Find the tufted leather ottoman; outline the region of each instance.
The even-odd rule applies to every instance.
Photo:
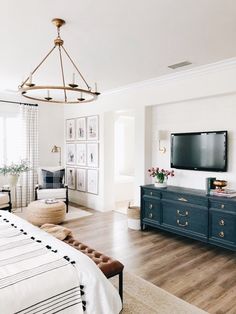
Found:
[[[123,299],[123,273],[124,265],[118,261],[111,258],[91,248],[75,239],[71,236],[69,236],[63,241],[65,242],[83,253],[89,257],[94,261],[108,279],[114,276],[119,275],[119,293],[122,301]]]

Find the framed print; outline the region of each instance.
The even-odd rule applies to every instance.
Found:
[[[99,154],[98,147],[98,143],[88,143],[87,146],[87,166],[90,167],[98,167],[98,160]]]
[[[67,142],[66,147],[66,164],[69,164],[74,165],[76,160],[75,149],[76,145],[74,144],[68,144]]]
[[[85,192],[86,190],[86,169],[77,169],[77,181],[76,179],[77,185],[77,189],[78,191],[82,191]]]
[[[86,166],[86,144],[84,143],[80,143],[75,145],[77,146],[76,149],[76,164],[80,166]]]
[[[75,119],[70,119],[66,120],[66,141],[71,141],[75,140]]]
[[[87,192],[90,193],[94,194],[98,194],[98,170],[90,169],[89,169],[87,171]]]
[[[67,167],[66,170],[66,182],[68,186],[69,189],[74,189],[76,188],[75,177],[75,168],[73,168]]]
[[[87,140],[94,140],[94,141],[98,140],[98,127],[99,129],[98,120],[98,116],[89,116],[87,119]]]
[[[76,121],[76,140],[82,141],[86,140],[86,118],[84,117],[80,118],[77,118]]]

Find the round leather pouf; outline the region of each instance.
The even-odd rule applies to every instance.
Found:
[[[37,226],[40,226],[46,223],[54,224],[58,224],[64,221],[66,212],[66,207],[64,202],[60,201],[56,203],[51,204],[47,204],[46,205],[45,200],[39,200],[30,203],[26,211],[26,217],[28,221]]]

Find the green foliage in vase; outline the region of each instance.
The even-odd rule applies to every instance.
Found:
[[[164,179],[168,179],[168,175],[169,176],[173,177],[174,175],[174,170],[171,171],[167,170],[161,169],[158,167],[154,168],[153,166],[152,168],[148,169],[149,175],[155,178],[156,178],[156,180],[160,183],[162,183],[166,180]]]
[[[0,167],[0,174],[3,175],[18,175],[18,176],[22,173],[31,170],[29,163],[27,160],[22,160],[18,163],[13,163],[10,165],[5,165],[2,167]]]

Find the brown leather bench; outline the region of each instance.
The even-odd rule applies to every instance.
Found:
[[[75,239],[71,236],[69,236],[63,241],[65,242],[83,253],[89,257],[94,261],[104,274],[107,278],[110,278],[117,275],[119,276],[119,292],[122,302],[123,300],[123,273],[124,265],[117,260],[115,260],[91,248]]]

